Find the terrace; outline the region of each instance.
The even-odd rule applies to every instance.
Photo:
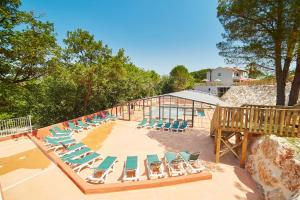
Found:
[[[210,121],[216,105],[206,101],[222,103],[218,98],[189,91],[182,93],[173,93],[156,97],[137,100],[109,109],[111,113],[118,115],[121,120],[107,122],[86,131],[76,133],[72,136],[78,142],[82,142],[93,151],[105,156],[116,156],[118,161],[115,165],[113,172],[109,173],[105,184],[89,184],[85,179],[93,173],[93,168],[84,168],[80,173],[76,173],[58,157],[56,153],[45,148],[42,138],[49,134],[50,126],[40,129],[32,135],[22,136],[15,140],[5,140],[0,143],[0,168],[1,182],[4,195],[7,199],[18,199],[25,196],[31,199],[41,199],[46,197],[52,199],[64,199],[68,198],[77,199],[118,199],[131,196],[136,198],[147,193],[146,199],[153,199],[157,194],[161,198],[175,197],[185,195],[194,198],[201,196],[208,198],[221,198],[225,196],[229,199],[235,198],[244,199],[255,199],[259,197],[254,183],[245,170],[238,167],[238,162],[230,153],[222,158],[222,164],[215,165],[213,151],[214,141],[209,134]],[[171,177],[166,167],[164,171],[165,177],[160,179],[148,180],[146,164],[146,154],[157,154],[159,159],[163,159],[166,151],[178,152],[183,151],[200,152],[200,158],[206,169],[196,174],[186,174],[185,176]],[[180,120],[186,120],[190,126],[186,131],[177,133],[160,129],[136,128],[137,122],[144,118],[155,118],[167,121]],[[122,181],[125,160],[128,155],[137,156],[140,169],[140,176],[138,182]],[[224,185],[216,194],[214,185]],[[96,161],[92,167],[98,166],[102,161]],[[36,191],[28,194],[28,189]],[[206,189],[200,190],[194,190],[199,187]],[[59,124],[62,128],[65,123]],[[86,197],[85,194],[93,194]]]

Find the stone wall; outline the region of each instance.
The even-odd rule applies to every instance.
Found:
[[[232,86],[222,97],[223,100],[233,106],[240,106],[244,104],[250,104],[271,105],[275,105],[276,103],[276,86],[274,85],[258,85],[256,86]],[[286,103],[288,103],[288,98],[291,85],[289,83],[286,88]],[[300,97],[299,100],[300,102]]]
[[[289,199],[300,199],[300,139],[292,138],[294,139],[278,137],[272,135],[270,136],[263,136],[256,139],[254,141],[251,145],[249,154],[247,158],[246,165],[247,170],[256,182],[258,186],[262,191],[266,199],[270,200]]]

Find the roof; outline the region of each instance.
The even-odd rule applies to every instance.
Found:
[[[235,67],[218,67],[214,69],[222,68],[220,69],[225,69],[236,72],[246,72],[248,71]]]
[[[228,104],[217,97],[213,95],[207,93],[196,91],[189,90],[185,90],[183,91],[168,93],[160,96],[172,96],[181,98],[195,101],[212,105],[228,106]]]

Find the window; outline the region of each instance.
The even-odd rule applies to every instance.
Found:
[[[222,76],[222,73],[218,73],[218,76]]]
[[[240,73],[235,73],[235,77],[236,75],[238,78],[239,74]]]

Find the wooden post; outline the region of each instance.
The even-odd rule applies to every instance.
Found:
[[[242,144],[241,157],[240,161],[240,165],[243,169],[245,167],[245,163],[247,150],[248,140],[249,134],[248,132],[244,132],[244,135]]]
[[[221,130],[220,127],[217,131],[217,135],[214,137],[216,137],[215,139],[216,143],[215,141],[216,156],[216,163],[219,163],[220,159],[220,155],[221,139]]]
[[[161,119],[161,99],[160,98],[162,97],[158,97],[159,99],[159,119]]]
[[[145,117],[145,107],[144,109],[145,105],[144,107],[145,102],[144,104],[144,98],[143,100],[142,106],[143,108],[143,120]]]
[[[130,122],[131,118],[131,112],[130,114],[131,105],[132,104],[128,103],[128,119]]]
[[[192,127],[194,127],[194,101],[192,101]]]

